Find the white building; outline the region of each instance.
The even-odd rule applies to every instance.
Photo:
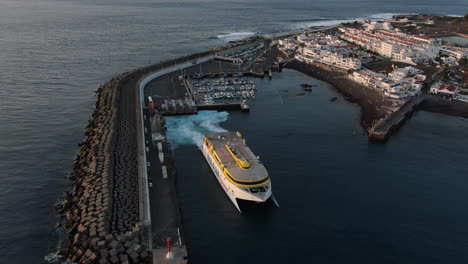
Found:
[[[432,85],[430,89],[430,93],[435,94],[452,97],[456,94],[459,89],[458,87],[452,84],[443,84],[442,82],[438,82],[433,85]]]
[[[394,70],[386,76],[369,70],[354,71],[349,77],[349,78],[368,87],[373,88],[381,92],[389,98],[400,99],[416,95],[420,93],[426,76],[421,74],[423,72],[413,67],[398,68],[394,66]]]
[[[447,46],[443,46],[440,52],[454,57],[458,60],[462,58],[468,58],[468,48],[456,47]]]
[[[298,39],[301,47],[298,49],[299,53],[295,55],[297,59],[308,63],[318,62],[346,70],[359,70],[361,67],[361,62],[358,58],[351,57],[352,51],[355,47],[331,35],[325,35],[322,33],[308,34],[299,35]]]
[[[403,68],[399,68],[396,66],[391,66],[393,67],[393,71],[389,73],[389,76],[394,77],[400,78],[404,78],[410,76],[414,76],[419,75],[423,73],[423,71],[413,67],[409,66]],[[421,81],[424,81],[425,77],[426,76],[422,75],[424,79]],[[418,80],[420,80],[421,76]]]
[[[455,57],[449,56],[447,57],[441,57],[442,63],[445,64],[449,65],[450,66],[454,66],[458,65],[458,61]]]
[[[384,29],[370,31],[353,28],[340,28],[339,30],[343,33],[340,37],[343,39],[375,52],[383,56],[396,61],[400,61],[412,64],[432,60],[439,54],[439,48],[436,44],[435,40],[429,37],[408,35],[396,30],[382,30]]]

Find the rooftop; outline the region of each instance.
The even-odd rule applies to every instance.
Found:
[[[268,176],[268,172],[258,158],[245,143],[244,139],[237,132],[222,132],[218,133],[206,134],[205,136],[211,145],[213,145],[214,149],[220,160],[220,163],[222,163],[228,171],[231,177],[242,182],[252,182],[264,179]],[[248,162],[248,168],[244,168],[240,166],[236,158]]]

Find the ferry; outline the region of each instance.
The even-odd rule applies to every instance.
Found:
[[[258,156],[255,156],[247,145],[240,132],[220,132],[220,133],[205,134],[202,148],[202,152],[215,175],[221,186],[236,208],[241,212],[238,202],[238,200],[244,200],[259,203],[264,203],[271,199],[279,208],[278,204],[272,193],[271,181],[266,169],[260,161]]]

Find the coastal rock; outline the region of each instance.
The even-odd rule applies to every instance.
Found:
[[[99,251],[99,255],[101,258],[105,258],[108,257],[109,253],[110,252],[106,249],[102,249]]]
[[[114,264],[118,263],[119,262],[119,258],[117,256],[113,256],[110,258],[110,262]]]
[[[119,241],[115,240],[114,240],[110,242],[109,245],[111,248],[116,248],[120,246],[120,245]]]
[[[143,251],[140,253],[140,257],[142,260],[146,260],[147,259],[149,255],[148,255],[147,251]]]
[[[110,256],[114,256],[118,254],[119,253],[117,249],[114,248],[110,250],[109,253]]]
[[[139,254],[133,251],[129,256],[133,263],[138,263],[139,259]]]
[[[135,87],[139,78],[165,64],[158,64],[122,74],[97,88],[95,108],[85,128],[85,139],[79,145],[79,153],[73,161],[73,170],[70,174],[70,178],[73,182],[73,189],[66,193],[64,202],[56,205],[57,212],[63,214],[65,221],[62,226],[68,228],[67,241],[63,243],[64,248],[61,252],[70,260],[76,263],[136,263],[149,254],[149,249],[138,243],[144,240],[144,233],[137,227],[139,220],[139,191],[136,148],[137,144],[136,139]]]
[[[86,249],[85,255],[88,259],[93,253],[89,248],[87,251]]]

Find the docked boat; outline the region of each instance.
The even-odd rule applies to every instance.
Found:
[[[238,202],[238,200],[244,200],[259,203],[267,202],[270,198],[278,207],[278,204],[272,193],[271,181],[266,169],[260,161],[258,156],[255,156],[247,145],[239,132],[220,132],[220,133],[205,134],[202,149],[203,154],[214,173],[221,186],[236,208],[241,212]]]
[[[241,105],[240,103],[241,111],[246,112],[250,111],[250,109],[249,105],[248,105],[246,100],[242,100]]]

